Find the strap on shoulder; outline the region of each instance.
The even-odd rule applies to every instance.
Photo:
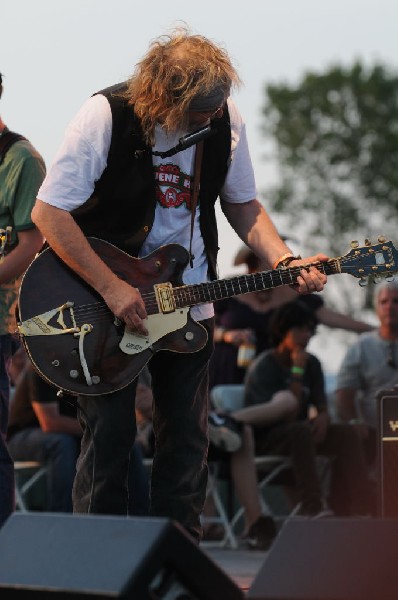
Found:
[[[0,136],[0,165],[1,165],[9,148],[16,142],[22,140],[26,140],[26,138],[20,134],[12,131],[7,131]]]

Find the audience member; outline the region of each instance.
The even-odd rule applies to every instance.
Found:
[[[326,306],[320,294],[313,294],[299,297],[296,291],[289,286],[282,286],[263,291],[247,293],[220,301],[215,303],[216,325],[214,335],[215,349],[210,362],[210,389],[219,384],[243,383],[245,375],[247,363],[241,364],[238,359],[239,347],[243,344],[254,344],[253,357],[270,347],[269,328],[269,323],[273,313],[280,305],[298,298],[307,305],[315,314],[318,322],[332,328],[339,328],[359,333],[373,329],[372,325],[354,319],[347,315],[335,311]],[[248,274],[267,269],[258,257],[248,247],[243,246],[238,252],[234,262],[235,266],[246,264]]]
[[[374,471],[377,449],[376,439],[377,423],[377,394],[379,390],[391,388],[398,384],[398,283],[385,281],[375,286],[374,301],[374,308],[379,321],[379,327],[373,331],[361,335],[356,342],[349,347],[339,369],[337,378],[335,398],[337,414],[343,422],[350,423],[356,430],[362,439],[370,469]]]
[[[7,440],[10,453],[14,460],[19,461],[34,460],[45,463],[48,468],[47,510],[57,512],[72,512],[71,492],[76,468],[76,462],[79,452],[81,429],[76,417],[76,409],[73,399],[65,396],[60,400],[57,396],[57,390],[36,374],[28,360],[17,382],[11,406]]]
[[[15,487],[13,462],[7,448],[6,439],[9,411],[10,385],[8,370],[12,354],[18,346],[17,339],[12,336],[16,330],[15,309],[19,279],[43,243],[43,238],[31,220],[31,211],[39,188],[45,174],[44,161],[29,141],[8,129],[0,116],[0,291],[0,528],[15,508]],[[0,73],[0,99],[3,91],[2,75]]]
[[[17,380],[13,399],[11,405],[8,433],[8,445],[11,456],[17,461],[34,460],[45,463],[48,469],[47,510],[54,512],[72,512],[72,488],[76,471],[76,462],[79,454],[82,431],[77,418],[76,399],[64,394],[60,399],[57,395],[57,390],[51,386],[35,372],[30,362],[26,361],[25,367]],[[144,515],[148,514],[149,497],[148,474],[142,462],[141,446],[135,444],[130,454],[129,477],[129,515]]]
[[[231,413],[234,420],[253,426],[256,454],[279,454],[291,456],[295,478],[300,496],[300,514],[307,516],[321,516],[325,508],[331,508],[337,515],[367,515],[374,511],[372,488],[368,480],[365,460],[358,435],[350,426],[342,424],[330,424],[322,370],[319,360],[305,349],[315,331],[317,322],[313,312],[299,302],[293,301],[283,305],[275,311],[270,326],[272,348],[260,354],[249,367],[245,383],[245,408]],[[332,469],[329,506],[325,505],[316,465],[316,454],[330,456]]]

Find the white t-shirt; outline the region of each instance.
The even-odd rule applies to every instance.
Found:
[[[91,97],[86,101],[66,129],[65,136],[38,194],[39,199],[58,208],[70,211],[82,205],[92,194],[96,183],[106,167],[112,132],[112,115],[109,103],[105,96],[99,94]],[[158,185],[154,224],[141,249],[140,256],[144,256],[163,245],[176,242],[189,250],[191,225],[191,214],[188,201],[190,184],[194,168],[195,147],[193,146],[168,158],[153,156],[154,174]],[[257,197],[253,169],[247,143],[245,124],[232,99],[228,99],[231,127],[231,155],[226,179],[220,194],[222,201],[234,203],[245,203]],[[190,284],[206,282],[208,268],[204,245],[199,226],[200,205],[196,211],[194,232],[192,241],[193,267],[187,266],[183,276],[184,283]],[[165,151],[175,146],[186,132],[179,131],[167,136],[159,125],[156,129],[154,151]],[[211,317],[215,313],[211,304],[192,307],[191,314],[197,320]]]

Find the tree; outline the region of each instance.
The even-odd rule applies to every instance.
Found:
[[[334,66],[322,74],[306,73],[296,87],[283,84],[265,86],[266,98],[263,109],[264,121],[263,128],[265,135],[272,137],[276,147],[276,157],[280,172],[280,183],[266,193],[268,207],[287,216],[289,226],[299,229],[306,237],[309,251],[323,251],[334,257],[349,249],[349,242],[355,238],[362,246],[365,238],[371,238],[373,243],[381,233],[392,240],[396,230],[398,205],[398,76],[379,63],[369,69],[357,62],[350,67]],[[342,302],[340,307],[352,311],[349,287]]]

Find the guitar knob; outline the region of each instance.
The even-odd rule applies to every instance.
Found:
[[[351,247],[354,248],[358,248],[359,246],[359,242],[355,240],[351,241]]]
[[[373,278],[374,285],[375,284],[381,283],[382,279],[379,275],[375,275]]]
[[[386,238],[383,236],[379,236],[378,239],[379,243],[384,243],[386,242]]]
[[[359,283],[360,286],[363,287],[367,286],[368,284],[368,278],[364,277],[362,278],[361,276]]]

